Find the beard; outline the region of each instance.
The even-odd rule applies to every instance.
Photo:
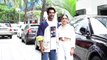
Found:
[[[54,16],[49,16],[48,18],[49,20],[53,20],[54,18]]]

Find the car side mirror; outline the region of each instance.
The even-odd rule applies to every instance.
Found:
[[[87,39],[90,39],[91,35],[87,29],[83,27],[81,28],[80,29],[81,34],[86,36]]]
[[[87,29],[83,27],[81,27],[80,30],[81,34],[83,35],[87,34]]]

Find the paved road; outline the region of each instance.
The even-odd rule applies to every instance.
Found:
[[[35,50],[35,49],[34,45],[27,45],[21,42],[22,41],[18,38],[17,37],[15,34],[12,39],[4,38],[0,38],[0,60],[41,60],[41,56],[39,51]],[[74,60],[78,60],[76,57]]]
[[[15,34],[12,39],[4,38],[1,39],[0,37],[0,60],[41,60],[40,52],[36,50],[35,51],[34,45],[26,45],[23,43],[22,43],[20,39],[19,40]]]

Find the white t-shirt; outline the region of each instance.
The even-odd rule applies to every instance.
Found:
[[[56,44],[57,38],[57,29],[56,31],[57,27],[57,22],[49,21],[47,21],[48,25],[48,27],[46,27],[44,35],[44,47],[46,48],[45,52],[50,52],[48,51],[53,50],[57,48]]]
[[[56,45],[57,35],[57,29],[56,31],[57,27],[57,23],[48,21],[49,22],[50,32],[50,50],[56,49]]]

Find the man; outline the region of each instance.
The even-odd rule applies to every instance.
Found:
[[[43,20],[40,24],[39,29],[38,27],[37,37],[37,41],[39,41],[40,45],[41,56],[42,58],[40,59],[45,60],[49,60],[47,59],[52,60],[56,60],[56,47],[57,33],[56,35],[57,31],[56,32],[57,24],[57,20],[55,19],[55,15],[56,11],[53,7],[49,7],[47,10],[47,16],[48,14],[47,20]]]

